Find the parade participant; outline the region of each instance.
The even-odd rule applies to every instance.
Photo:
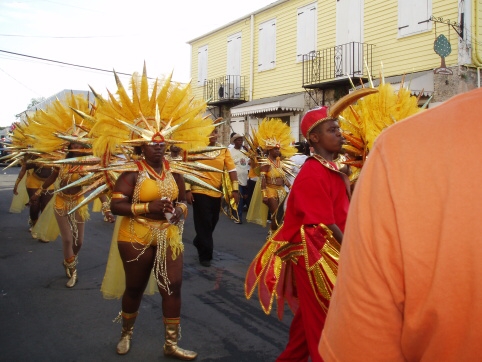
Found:
[[[287,175],[288,181],[291,185],[292,185],[296,176],[299,172],[302,166],[306,160],[310,155],[310,151],[309,146],[307,142],[303,141],[304,142],[297,142],[296,141],[295,146],[297,150],[297,153],[290,158],[290,159],[293,163],[294,164],[292,168],[292,175]]]
[[[470,142],[482,129],[479,119],[482,108],[482,89],[455,96],[442,104],[413,116],[384,130],[377,139],[361,172],[348,217],[340,262],[339,275],[319,347],[323,358],[327,361],[478,361],[482,353],[480,338],[482,331],[482,309],[479,302],[482,295],[482,280],[480,238],[482,227],[473,217],[481,212],[479,198],[482,194],[478,181],[480,167],[467,167],[461,160],[467,154],[478,153],[478,142]],[[420,155],[433,154],[435,149],[438,157],[426,158]],[[460,249],[456,240],[463,241]]]
[[[237,224],[242,224],[243,209],[246,204],[247,196],[248,198],[247,187],[248,175],[250,167],[249,162],[249,158],[244,151],[243,146],[244,137],[242,135],[235,133],[231,138],[231,143],[235,146],[229,149],[229,150],[236,166],[236,170],[239,184],[239,203],[237,209],[237,217],[233,222]]]
[[[30,137],[25,133],[28,133],[28,122],[17,122],[10,136],[12,141],[11,145],[13,149],[9,156],[11,158],[9,168],[15,164],[20,164],[22,167],[16,180],[13,190],[13,195],[14,193],[9,211],[11,213],[21,213],[28,203],[30,198],[26,188],[26,163],[28,156],[27,152],[29,147]],[[31,228],[31,223],[30,221],[31,217],[29,217],[29,225]]]
[[[291,171],[292,164],[287,162],[289,158],[296,153],[296,149],[292,145],[294,141],[289,126],[280,119],[276,118],[270,119],[265,118],[261,123],[253,138],[257,144],[254,147],[258,146],[266,157],[259,157],[255,152],[251,152],[252,163],[260,166],[259,169],[260,178],[257,186],[254,190],[247,216],[247,220],[265,226],[269,210],[271,217],[270,232],[278,228],[283,215],[282,208],[278,214],[278,209],[286,197],[287,191],[291,185],[288,181],[287,176]],[[266,207],[260,207],[260,199]]]
[[[323,106],[309,111],[304,115],[300,127],[303,135],[308,141],[314,152],[305,162],[295,179],[289,198],[283,224],[264,245],[251,264],[246,275],[245,288],[246,297],[250,298],[257,286],[260,303],[265,313],[269,314],[275,297],[277,298],[278,318],[282,319],[285,299],[295,315],[291,324],[288,344],[276,361],[307,361],[309,357],[314,362],[321,361],[318,351],[318,345],[336,278],[338,256],[349,205],[350,187],[346,175],[337,170],[333,156],[340,151],[344,142],[337,118],[343,109],[360,97],[368,95],[375,91],[362,90],[351,94],[341,99],[329,109]]]
[[[186,182],[186,194],[187,202],[193,206],[193,216],[196,235],[193,241],[194,246],[197,248],[199,260],[201,266],[210,267],[214,248],[213,233],[219,219],[221,204],[223,174],[220,172],[205,172],[206,182],[219,191],[214,191]],[[236,168],[230,153],[228,149],[220,149],[203,154],[210,159],[199,161],[200,163],[214,167],[221,171],[226,168],[233,186],[232,196],[236,204],[239,204],[239,189]],[[211,132],[209,146],[220,146],[216,143],[218,136],[218,129],[216,128]]]
[[[349,201],[349,192],[341,175],[333,161],[334,154],[340,151],[343,144],[343,140],[337,119],[329,117],[326,106],[307,112],[303,118],[300,126],[304,136],[314,149],[314,155],[306,160],[296,179],[289,198],[283,226],[274,239],[288,241],[293,244],[287,254],[294,253],[292,267],[294,274],[299,303],[299,307],[291,324],[289,341],[283,353],[279,356],[278,361],[304,361],[310,356],[313,362],[320,361],[317,351],[317,344],[323,327],[329,301],[321,299],[321,294],[315,294],[312,286],[310,249],[322,250],[321,256],[326,249],[327,244],[336,250],[342,241]],[[332,236],[335,240],[325,241]]]
[[[182,150],[181,148],[175,145],[171,145],[169,148],[169,153],[165,155],[165,157],[169,162],[174,161],[182,161],[183,159],[181,152]]]
[[[75,286],[78,280],[77,264],[84,237],[85,223],[89,216],[87,206],[76,208],[83,200],[84,194],[81,186],[69,186],[86,174],[80,166],[53,164],[60,158],[70,158],[80,156],[90,152],[86,147],[88,147],[82,139],[87,135],[86,127],[82,125],[83,119],[71,109],[75,107],[88,113],[91,109],[89,101],[85,96],[72,94],[63,102],[56,100],[44,111],[36,113],[35,120],[30,126],[32,132],[35,136],[34,148],[42,153],[43,161],[54,168],[51,175],[45,179],[30,200],[33,204],[57,182],[60,189],[56,190],[53,208],[56,220],[61,234],[64,259],[63,263],[66,275],[69,279],[66,285],[69,289]],[[47,226],[38,224],[34,227],[42,228]],[[50,157],[51,162],[47,163],[46,159]],[[54,220],[45,220],[49,222]]]
[[[83,207],[71,214],[68,213],[83,200],[83,197],[78,195],[82,192],[82,186],[72,186],[56,193],[54,206],[55,216],[61,234],[64,259],[63,264],[65,268],[66,275],[70,280],[65,284],[69,288],[74,287],[78,280],[77,263],[78,265],[78,255],[83,244],[85,224],[89,217],[87,206]],[[58,180],[59,187],[62,189],[86,174],[79,172],[74,172],[71,166],[63,166],[61,167],[55,167],[51,175],[42,183],[37,191],[31,198],[31,203],[37,202],[40,197]],[[80,144],[72,143],[68,145],[67,158],[72,157],[79,154],[75,151],[84,147]]]
[[[116,244],[111,248],[101,291],[106,298],[122,298],[122,309],[119,315],[122,325],[121,337],[117,345],[117,353],[123,355],[130,351],[133,332],[143,294],[147,287],[150,276],[154,274],[157,288],[162,298],[162,310],[165,332],[164,355],[183,360],[193,360],[198,353],[179,348],[180,330],[181,296],[184,246],[182,240],[184,219],[187,215],[187,209],[183,175],[174,172],[165,156],[166,145],[178,144],[184,150],[207,146],[209,135],[214,128],[211,120],[201,117],[206,105],[202,102],[192,100],[190,84],[182,86],[167,79],[159,90],[157,79],[150,89],[145,68],[142,76],[132,75],[132,98],[128,94],[116,76],[119,100],[111,97],[108,101],[100,98],[96,117],[97,121],[91,133],[94,137],[94,153],[103,159],[109,160],[112,155],[123,153],[126,157],[111,166],[113,171],[117,166],[121,173],[114,185],[111,203],[112,213],[119,215],[112,241]]]
[[[41,192],[39,198],[31,198],[40,189],[47,178],[50,177],[53,171],[53,167],[45,167],[40,164],[35,164],[35,159],[41,156],[30,155],[26,155],[22,161],[22,167],[19,173],[13,192],[16,196],[18,193],[18,184],[23,177],[26,176],[26,182],[25,184],[30,201],[28,205],[29,207],[29,221],[30,231],[35,226],[41,212],[43,212],[45,208],[53,196],[54,186],[52,183],[44,192]]]

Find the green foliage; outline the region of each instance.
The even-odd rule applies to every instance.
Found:
[[[36,105],[44,101],[46,99],[43,97],[38,97],[36,98],[32,98],[30,102],[27,107],[27,109],[28,109],[35,106]]]

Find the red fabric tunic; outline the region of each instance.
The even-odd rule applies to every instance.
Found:
[[[305,162],[295,180],[289,196],[284,223],[264,245],[248,269],[245,285],[246,297],[250,298],[257,286],[260,303],[264,311],[269,315],[275,296],[277,300],[278,318],[282,318],[284,300],[296,314],[291,325],[289,342],[277,361],[307,361],[309,356],[313,362],[322,361],[318,351],[318,343],[324,323],[336,276],[339,249],[339,245],[325,225],[336,224],[343,232],[349,205],[346,183],[334,165],[313,157]]]
[[[317,159],[310,157],[305,162],[296,178],[289,195],[287,207],[283,226],[278,235],[277,240],[286,240],[292,242],[301,242],[300,229],[301,225],[316,225],[321,223],[325,225],[336,224],[343,233],[345,225],[349,204],[346,187],[340,174],[322,165]]]

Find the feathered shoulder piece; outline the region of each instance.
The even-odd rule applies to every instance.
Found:
[[[348,143],[343,147],[351,157],[353,159],[344,163],[352,166],[352,174],[349,179],[355,182],[366,159],[377,137],[383,130],[396,122],[400,121],[418,112],[427,106],[428,102],[421,108],[418,107],[418,97],[412,96],[410,90],[402,86],[397,92],[390,83],[381,83],[376,89],[379,91],[360,99],[353,105],[351,105],[342,112],[339,117],[343,135]]]

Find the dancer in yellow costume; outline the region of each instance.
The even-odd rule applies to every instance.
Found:
[[[52,185],[56,184],[60,186],[56,192],[53,207],[55,216],[62,240],[65,272],[68,279],[66,285],[69,289],[75,286],[78,280],[77,266],[78,262],[78,255],[82,246],[84,237],[85,222],[89,217],[87,206],[78,207],[84,199],[83,186],[75,183],[87,173],[81,165],[62,165],[55,162],[65,158],[69,159],[90,153],[89,146],[89,141],[84,139],[87,134],[88,127],[83,124],[83,118],[74,112],[73,108],[81,109],[85,112],[91,112],[89,100],[83,96],[70,94],[64,102],[56,100],[44,111],[35,113],[34,121],[30,126],[33,135],[35,135],[34,149],[43,153],[43,158],[51,161],[44,160],[45,164],[53,166],[54,170],[30,199],[31,203],[36,202]],[[43,221],[39,221],[32,232],[38,232],[34,229],[39,228],[39,233],[48,228],[52,218]]]
[[[259,126],[258,130],[254,133],[252,142],[247,141],[250,146],[250,150],[249,154],[255,169],[259,166],[259,171],[260,177],[255,188],[248,212],[247,216],[247,220],[265,226],[269,210],[271,217],[271,222],[270,231],[276,230],[279,226],[283,211],[279,207],[286,198],[287,191],[291,186],[286,176],[291,173],[291,162],[287,160],[297,152],[296,148],[292,145],[294,142],[289,126],[280,119],[275,118],[271,119],[265,118]],[[259,157],[255,150],[258,149],[266,157]]]
[[[182,242],[183,220],[187,214],[186,200],[183,176],[172,168],[165,157],[166,146],[175,144],[185,150],[206,147],[209,141],[208,136],[213,129],[212,121],[203,118],[201,114],[205,109],[205,103],[192,100],[190,84],[182,86],[167,79],[159,88],[157,79],[150,94],[145,68],[142,76],[134,74],[131,81],[132,99],[127,93],[116,75],[118,99],[112,97],[107,101],[99,97],[99,105],[96,115],[97,121],[92,131],[95,153],[105,160],[116,154],[122,153],[125,165],[117,168],[123,171],[115,182],[111,202],[111,211],[118,216],[113,238],[115,244],[111,247],[105,275],[101,290],[106,298],[122,297],[122,310],[119,314],[122,324],[121,337],[117,346],[117,354],[129,353],[135,323],[142,297],[151,275],[155,275],[157,287],[162,297],[162,308],[165,333],[164,355],[184,360],[196,359],[197,353],[179,347],[182,274],[184,246]]]

